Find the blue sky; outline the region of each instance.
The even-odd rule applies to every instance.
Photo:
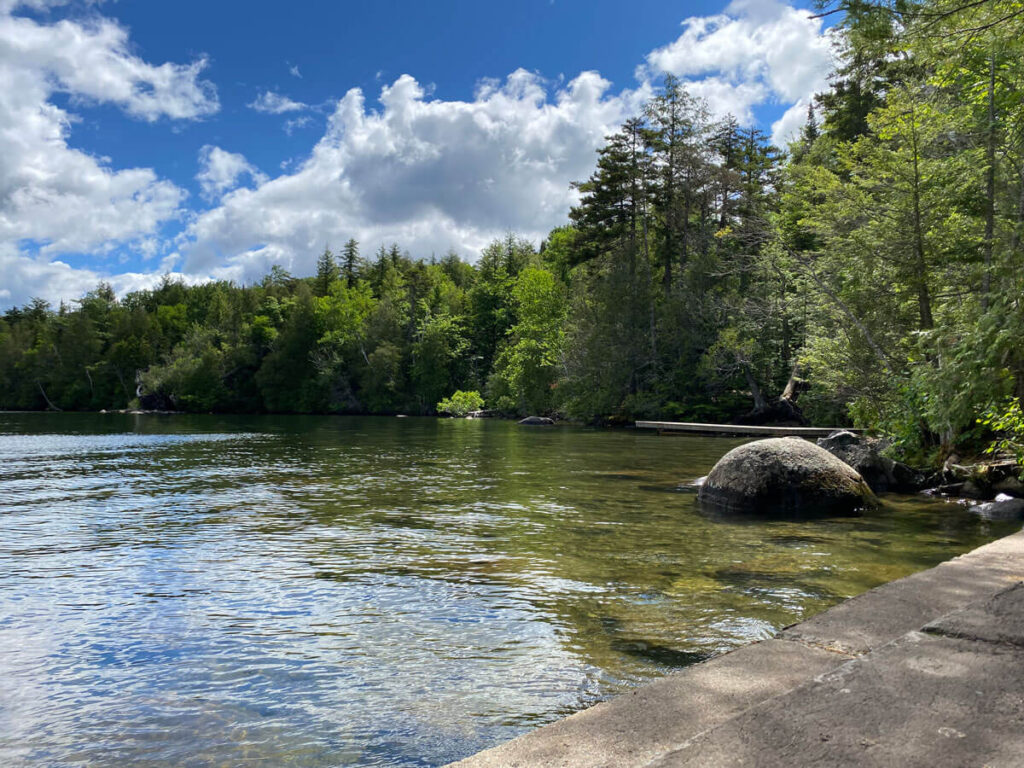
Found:
[[[504,6],[481,2],[271,3],[38,0],[0,0],[0,75],[8,93],[0,99],[0,307],[23,303],[36,294],[52,301],[74,298],[104,278],[121,292],[149,285],[168,271],[185,279],[256,280],[273,262],[308,275],[320,250],[356,236],[366,253],[394,240],[418,257],[453,249],[471,259],[488,240],[511,228],[535,240],[563,221],[574,198],[568,184],[589,174],[600,138],[638,109],[664,70],[681,76],[721,114],[732,112],[783,140],[801,121],[811,94],[823,86],[831,62],[821,24],[802,7],[777,0],[627,4],[602,0],[525,0]]]

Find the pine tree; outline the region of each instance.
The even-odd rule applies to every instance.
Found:
[[[342,253],[342,273],[345,279],[347,286],[351,288],[354,284],[360,271],[360,266],[359,244],[354,238],[350,238],[344,245]]]
[[[325,249],[318,259],[316,276],[314,282],[315,295],[322,297],[328,295],[332,284],[338,279],[338,267],[333,255],[329,248],[325,245]]]
[[[654,166],[654,207],[659,224],[659,241],[658,248],[663,270],[662,283],[665,295],[670,296],[674,285],[673,271],[677,261],[680,269],[685,269],[695,237],[693,217],[701,215],[710,184],[710,166],[707,141],[708,125],[708,111],[705,104],[688,93],[678,78],[667,74],[661,93],[647,105],[646,114],[648,124],[647,141]]]
[[[580,204],[571,210],[570,216],[579,234],[574,243],[574,263],[588,261],[613,251],[629,260],[631,276],[636,273],[637,237],[645,237],[647,212],[650,204],[650,163],[644,147],[644,128],[641,119],[632,119],[627,121],[619,132],[607,137],[607,144],[598,151],[597,169],[588,180],[574,185],[582,194]]]

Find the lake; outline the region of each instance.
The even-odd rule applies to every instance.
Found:
[[[434,766],[463,757],[701,659],[759,639],[864,590],[935,564],[1015,529],[979,519],[957,505],[919,497],[887,496],[884,508],[860,518],[758,522],[702,515],[692,482],[739,441],[574,428],[524,428],[509,422],[371,417],[251,417],[0,413],[0,764],[108,766]]]

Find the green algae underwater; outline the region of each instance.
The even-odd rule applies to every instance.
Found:
[[[253,417],[0,413],[0,762],[4,765],[148,765],[434,766],[463,757],[701,659],[759,639],[867,589],[925,568],[1010,532],[1014,525],[982,521],[958,505],[922,497],[886,496],[882,508],[859,517],[791,521],[707,516],[697,508],[694,481],[740,440],[562,427],[528,429],[506,421],[362,417]]]

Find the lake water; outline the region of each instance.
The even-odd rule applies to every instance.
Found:
[[[693,481],[739,441],[572,428],[521,428],[509,422],[386,418],[0,414],[0,766],[434,766],[471,754],[687,664],[757,639],[883,582],[926,568],[1013,529],[977,519],[956,505],[921,498],[888,497],[885,508],[866,517],[805,522],[753,522],[704,516],[696,507]]]

